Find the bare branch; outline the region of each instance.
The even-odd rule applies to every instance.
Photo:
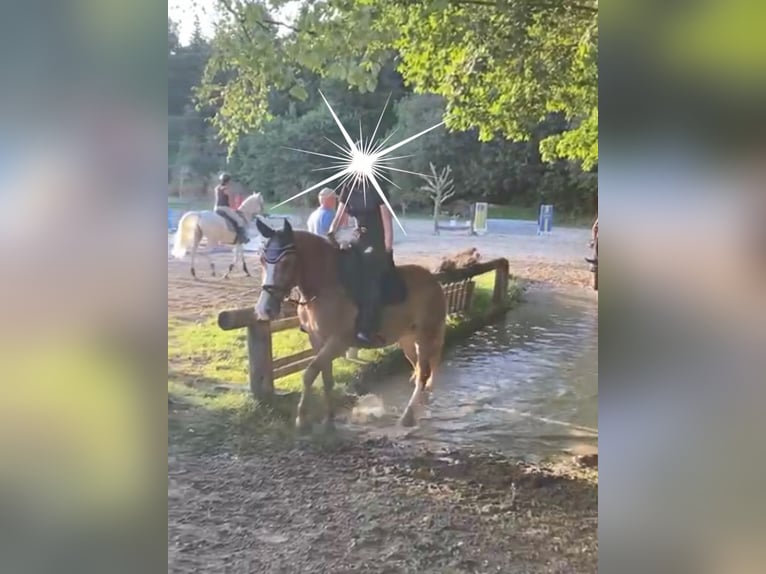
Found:
[[[243,33],[249,42],[254,43],[254,41],[249,31],[246,26],[246,21],[238,11],[236,11],[228,0],[220,0],[220,3],[225,7],[226,11],[230,13],[234,18],[239,25]]]
[[[271,18],[262,18],[254,22],[265,31],[274,32],[269,26],[273,26],[282,27],[299,33],[304,32],[314,35],[316,32],[309,30],[302,30],[290,24]],[[255,42],[246,26],[247,22],[240,12],[235,9],[229,0],[219,0],[224,7],[234,18],[239,24],[241,29],[249,42]]]
[[[500,9],[511,3],[507,1],[477,0],[451,0],[450,3],[454,5],[471,5],[482,6]],[[584,4],[569,4],[565,6],[575,10],[592,13],[598,13],[598,7]],[[547,4],[541,3],[537,5],[542,8],[555,8],[559,6],[552,4]]]

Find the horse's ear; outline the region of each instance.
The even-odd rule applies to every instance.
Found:
[[[288,235],[292,235],[292,231],[293,231],[292,227],[287,217],[284,218],[283,228],[283,232]]]
[[[260,218],[256,218],[256,226],[260,234],[267,239],[273,237],[276,233],[276,231],[266,224]]]

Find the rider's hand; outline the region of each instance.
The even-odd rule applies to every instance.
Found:
[[[328,232],[326,237],[331,243],[335,248],[339,247],[339,244],[335,235],[335,231],[331,231],[329,232]]]

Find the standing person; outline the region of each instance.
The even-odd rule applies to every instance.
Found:
[[[326,236],[329,232],[335,216],[335,211],[337,204],[337,197],[331,188],[323,188],[318,195],[319,207],[312,212],[309,217],[307,223],[308,231],[317,235]]]
[[[247,230],[233,208],[233,193],[230,188],[231,176],[227,173],[222,173],[219,177],[219,184],[215,189],[215,204],[214,211],[233,224],[236,234],[235,243],[248,243]]]
[[[357,223],[355,243],[361,252],[364,287],[360,291],[360,301],[357,319],[357,339],[364,345],[377,345],[375,333],[379,328],[382,296],[381,283],[384,274],[393,264],[393,231],[391,214],[376,190],[350,186],[346,186],[340,194],[340,207],[337,211],[330,227],[328,237],[332,240],[346,213],[355,218]]]
[[[590,245],[590,247],[595,249],[594,256],[590,258],[586,258],[586,261],[592,264],[592,265],[596,264],[598,256],[598,214],[592,227],[592,235]]]

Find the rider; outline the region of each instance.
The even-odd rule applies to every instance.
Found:
[[[374,333],[379,329],[381,300],[381,284],[384,272],[393,266],[393,238],[392,215],[375,189],[363,189],[354,185],[343,188],[340,197],[340,204],[329,230],[328,237],[332,240],[346,213],[356,219],[356,236],[354,240],[362,255],[364,286],[360,291],[360,306],[357,318],[357,339],[367,345],[376,344]]]
[[[215,206],[214,211],[233,224],[236,234],[235,243],[248,243],[247,231],[243,224],[242,218],[237,217],[237,212],[231,207],[233,198],[229,186],[232,177],[227,173],[221,173],[219,177],[219,184],[215,189]]]
[[[598,235],[598,217],[597,215],[591,231],[591,240],[589,244],[591,248],[595,248],[595,252],[594,257],[585,258],[588,263],[595,265],[597,261],[598,245],[597,247]]]

